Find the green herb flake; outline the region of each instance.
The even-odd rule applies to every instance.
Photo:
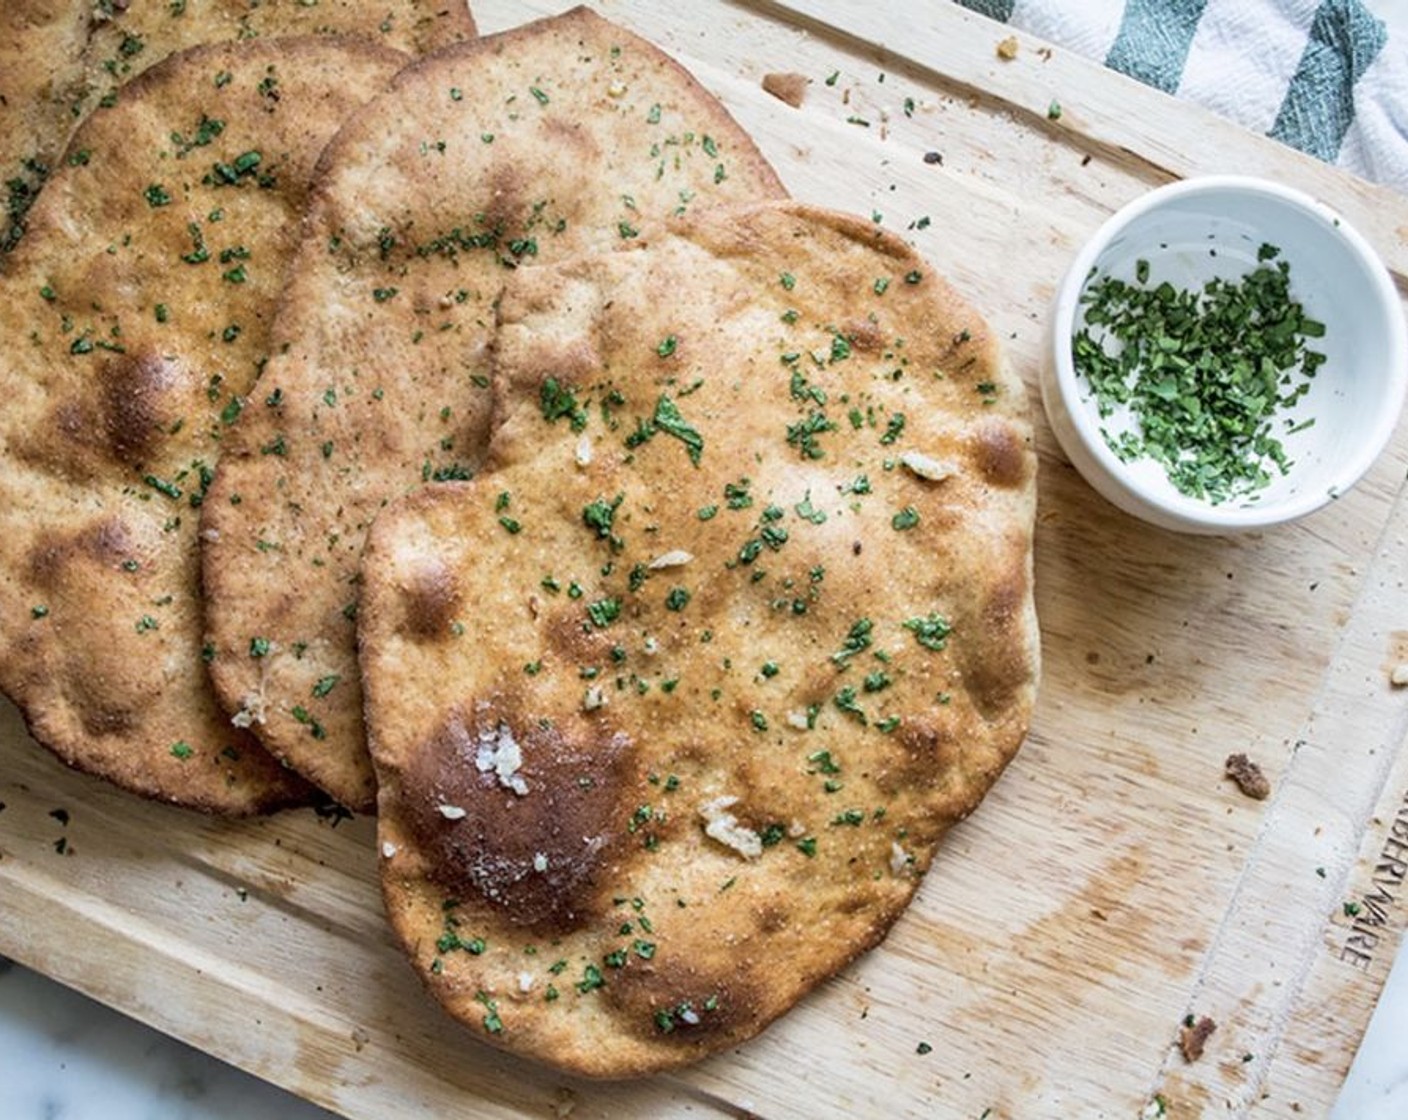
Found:
[[[896,442],[906,425],[906,417],[904,413],[893,413],[888,421],[886,429],[878,441],[883,445],[890,445]]]
[[[865,712],[856,701],[856,690],[854,686],[846,686],[839,691],[832,700],[836,708],[858,720],[862,725],[866,725],[868,721]]]
[[[934,651],[942,651],[946,646],[947,639],[953,630],[946,619],[936,613],[931,612],[927,617],[912,617],[902,623],[903,627],[913,633],[917,642],[925,648]]]
[[[174,757],[181,761],[185,761],[192,757],[194,753],[193,748],[183,739],[172,744],[168,752]]]
[[[314,739],[323,740],[326,736],[326,731],[322,724],[300,705],[295,705],[291,710],[291,714],[295,721],[306,727]]]
[[[613,545],[619,547],[620,543],[613,530],[615,513],[624,500],[624,494],[617,494],[615,498],[608,502],[605,498],[597,498],[583,508],[582,519],[585,525],[594,532],[598,538],[611,541]]]
[[[891,522],[892,528],[898,531],[905,531],[911,529],[919,524],[920,516],[917,510],[911,506],[906,506],[892,517]]]
[[[498,1013],[497,1004],[486,992],[478,991],[475,997],[486,1009],[486,1013],[483,1017],[482,1024],[487,1033],[494,1034],[501,1034],[504,1030],[504,1025]]]
[[[786,441],[788,445],[796,447],[805,459],[816,460],[824,457],[824,452],[816,437],[822,433],[836,430],[836,425],[823,413],[817,410],[811,410],[805,419],[788,426],[786,430]]]
[[[668,610],[676,612],[682,611],[689,602],[691,597],[690,593],[685,587],[673,587],[666,596],[665,604]]]
[[[174,483],[149,474],[143,477],[144,483],[172,500],[179,500],[182,496],[182,489]]]
[[[588,616],[595,627],[604,629],[619,617],[621,609],[621,602],[619,598],[609,597],[594,601],[588,605],[587,610]]]
[[[568,419],[572,430],[577,433],[585,428],[587,421],[587,414],[578,404],[574,389],[549,376],[540,388],[540,406],[543,417],[547,422],[552,423],[564,418]]]
[[[839,651],[831,655],[831,660],[839,666],[844,666],[852,658],[872,645],[873,623],[871,619],[862,617],[853,623]]]
[[[662,395],[659,399],[652,419],[648,422],[650,431],[658,430],[672,436],[685,444],[690,461],[697,466],[701,463],[704,441],[702,435],[685,419],[677,405],[668,395]]]

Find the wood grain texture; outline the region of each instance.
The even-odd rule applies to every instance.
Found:
[[[1408,693],[1389,686],[1390,667],[1408,657],[1407,429],[1354,491],[1298,525],[1227,540],[1183,538],[1142,526],[1106,505],[1072,472],[1042,421],[1037,580],[1046,672],[1032,736],[978,812],[950,834],[914,904],[884,943],[748,1045],[675,1075],[626,1084],[574,1082],[487,1050],[437,1012],[391,945],[375,894],[371,822],[326,823],[306,813],[232,825],[140,803],[64,769],[27,741],[9,707],[0,721],[0,950],[349,1117],[468,1112],[486,1116],[722,1115],[1135,1116],[1159,1093],[1172,1117],[1321,1115],[1328,1112],[1391,964],[1408,912],[1395,829],[1408,819]],[[1006,30],[950,6],[842,4],[666,6],[621,0],[599,10],[664,46],[725,101],[801,200],[872,215],[908,238],[989,317],[1033,390],[1044,344],[1046,305],[1072,252],[1114,208],[1170,177],[1256,170],[1326,198],[1370,237],[1404,286],[1408,202],[1027,39],[1009,64],[994,53]],[[1249,753],[1272,779],[1271,799],[1251,802],[1221,775],[1232,751]],[[482,0],[474,6],[482,31],[495,31],[557,9],[531,0]],[[1189,1065],[1176,1050],[1178,1027],[1190,1012],[1218,1020],[1204,1057]],[[782,69],[811,77],[799,109],[762,92],[762,76]]]

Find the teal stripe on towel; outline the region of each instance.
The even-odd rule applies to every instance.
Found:
[[[1358,0],[1324,0],[1316,12],[1305,49],[1269,136],[1326,161],[1333,161],[1337,156],[1344,137],[1354,118],[1353,87],[1384,47],[1387,40],[1386,27],[1365,9]]]
[[[960,5],[987,17],[1006,23],[1010,18],[1015,5],[1015,0],[957,0]]]
[[[1197,27],[1208,0],[1128,0],[1118,34],[1105,59],[1105,65],[1168,93],[1174,93],[1177,89]]]

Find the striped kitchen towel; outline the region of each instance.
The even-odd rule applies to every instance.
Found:
[[[1152,86],[1203,105],[1244,125],[1368,179],[1408,193],[1408,0],[956,0],[964,6],[1089,57]]]

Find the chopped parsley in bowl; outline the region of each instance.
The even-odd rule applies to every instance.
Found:
[[[1113,216],[1075,258],[1055,298],[1050,352],[1042,377],[1043,398],[1057,438],[1070,460],[1097,491],[1125,511],[1168,529],[1225,534],[1272,525],[1304,515],[1343,494],[1366,471],[1393,433],[1408,381],[1408,351],[1401,308],[1390,277],[1366,242],[1326,206],[1278,184],[1236,176],[1187,180],[1150,192]]]

